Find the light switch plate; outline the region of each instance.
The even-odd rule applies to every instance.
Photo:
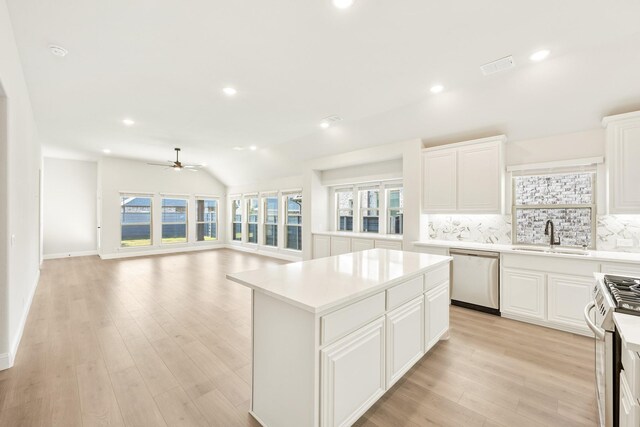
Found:
[[[617,247],[633,247],[633,239],[617,239]]]

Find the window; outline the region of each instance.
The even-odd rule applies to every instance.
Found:
[[[595,194],[595,172],[554,173],[553,174],[518,176],[513,178],[513,233],[516,243],[524,244],[545,245],[549,244],[549,237],[544,234],[545,225],[548,220],[552,220],[555,227],[555,234],[560,240],[560,245],[579,247],[585,246],[594,247],[596,201]]]
[[[232,202],[232,240],[237,241],[242,241],[242,208],[240,199],[233,199]]]
[[[218,236],[217,230],[218,220],[218,201],[214,199],[198,199],[196,202],[196,227],[197,241],[208,241],[217,240]]]
[[[264,244],[267,246],[271,246],[278,247],[278,198],[275,196],[268,196],[263,198],[264,220]]]
[[[143,197],[122,195],[120,198],[121,208],[121,247],[148,246],[152,244],[152,197]]]
[[[361,230],[363,232],[377,233],[379,230],[379,190],[377,189],[360,190],[360,208]]]
[[[285,195],[285,207],[286,211],[285,224],[286,231],[285,240],[286,249],[298,250],[302,250],[302,196],[299,192],[292,194]]]
[[[337,227],[338,231],[353,231],[353,191],[338,190],[340,191],[336,191],[336,199],[337,211],[338,225]]]
[[[247,242],[258,244],[258,198],[246,198],[247,208]]]
[[[402,187],[397,189],[391,189],[387,190],[388,206],[387,212],[388,220],[388,225],[387,234],[403,234],[403,191]]]
[[[162,244],[187,243],[187,220],[188,200],[184,199],[164,198],[162,200]]]

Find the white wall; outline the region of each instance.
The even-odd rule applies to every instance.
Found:
[[[102,158],[98,164],[98,205],[99,213],[98,224],[100,228],[99,253],[102,258],[110,258],[143,254],[175,252],[210,248],[224,243],[226,238],[226,229],[223,225],[226,209],[226,187],[206,171],[190,172],[185,170],[178,172],[168,169],[148,165],[142,162],[112,158]],[[148,247],[121,248],[120,243],[120,192],[143,193],[153,193],[153,245]],[[167,194],[189,196],[189,242],[185,244],[161,245],[161,194]],[[216,196],[219,200],[219,209],[218,242],[195,242],[195,197],[199,196]]]
[[[97,254],[97,162],[49,158],[44,158],[43,174],[43,251],[45,259],[58,257]]]
[[[0,225],[4,230],[4,237],[0,242],[6,246],[0,252],[0,353],[0,370],[12,365],[39,275],[40,253],[40,218],[39,173],[41,165],[40,147],[28,92],[14,38],[6,2],[2,0],[0,6],[0,90],[6,97],[7,125],[5,130],[0,124],[0,131],[6,135],[0,137],[0,153],[7,163],[0,168],[0,205],[5,210],[0,217]]]
[[[377,162],[325,170],[321,171],[321,180],[323,185],[330,186],[345,184],[359,183],[402,178],[403,170],[403,165],[402,158],[401,158],[381,162]]]

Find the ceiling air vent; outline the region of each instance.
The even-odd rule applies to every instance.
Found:
[[[480,67],[481,70],[484,75],[489,75],[515,67],[515,63],[512,56],[508,56],[503,58],[502,58],[492,62],[485,64]]]

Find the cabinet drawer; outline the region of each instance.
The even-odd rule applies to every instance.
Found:
[[[370,297],[326,315],[321,318],[321,344],[326,344],[354,330],[372,320],[383,315],[385,311],[385,292],[381,292]]]
[[[437,286],[445,281],[449,281],[450,266],[448,262],[447,264],[437,268],[435,270],[427,272],[425,275],[425,285],[424,290],[427,291]]]
[[[394,287],[386,291],[387,293],[387,309],[389,310],[393,309],[423,293],[423,276],[419,276],[415,278]]]
[[[636,277],[640,277],[640,268],[636,265],[629,263],[603,263],[601,267],[602,273],[606,274],[626,276]]]
[[[635,400],[640,400],[640,355],[628,349],[626,345],[623,342],[622,351],[622,364],[623,368],[626,373],[626,379],[632,395]]]

